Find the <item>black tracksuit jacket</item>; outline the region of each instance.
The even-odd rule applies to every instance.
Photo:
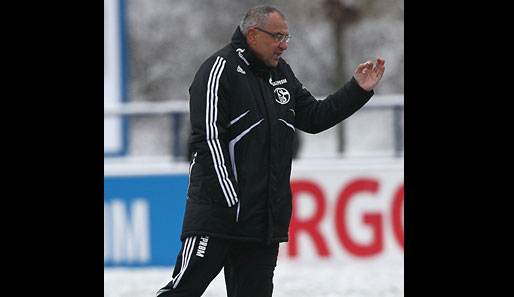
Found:
[[[335,93],[322,100],[317,101],[296,77],[288,64],[281,57],[277,67],[269,68],[255,56],[237,27],[230,43],[207,59],[200,67],[190,87],[190,119],[192,128],[191,147],[193,154],[190,167],[188,194],[182,230],[181,241],[193,235],[201,235],[246,241],[262,242],[267,244],[288,241],[288,232],[292,211],[292,195],[290,185],[290,178],[293,149],[293,135],[297,129],[310,133],[318,133],[336,125],[362,107],[373,96],[373,91],[368,92],[359,87],[353,78]]]

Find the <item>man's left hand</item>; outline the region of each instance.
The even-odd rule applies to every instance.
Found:
[[[376,86],[381,79],[384,73],[385,69],[385,60],[377,57],[375,67],[371,61],[366,62],[358,65],[354,73],[354,77],[357,82],[361,88],[369,92]]]

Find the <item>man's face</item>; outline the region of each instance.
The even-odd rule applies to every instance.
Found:
[[[267,67],[277,67],[279,59],[282,54],[287,48],[287,44],[285,40],[281,42],[277,42],[275,37],[273,37],[262,31],[253,28],[248,30],[248,37],[247,41],[252,49],[264,63]],[[267,24],[261,29],[263,29],[271,33],[277,34],[288,35],[288,26],[286,21],[282,19],[278,13],[273,12],[269,14]]]

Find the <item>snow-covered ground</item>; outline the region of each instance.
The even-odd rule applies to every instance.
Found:
[[[338,296],[351,297],[404,297],[404,263],[403,258],[385,258],[346,262],[327,260],[305,260],[299,261],[283,260],[279,258],[274,279],[274,297],[334,297]],[[158,290],[169,282],[173,267],[154,267],[152,268],[104,268],[104,297],[153,297]],[[223,274],[223,270],[213,281],[204,293],[203,297],[217,297],[226,296]]]

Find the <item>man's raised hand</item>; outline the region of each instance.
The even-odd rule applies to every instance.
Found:
[[[385,60],[377,57],[375,67],[371,61],[366,62],[358,65],[354,73],[354,77],[360,87],[367,91],[371,91],[378,83],[381,79],[384,73],[385,69]]]

